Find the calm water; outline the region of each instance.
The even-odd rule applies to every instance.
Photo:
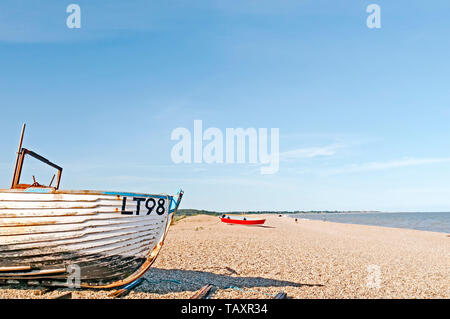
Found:
[[[291,215],[294,218],[302,218],[316,220],[323,220],[333,222],[356,224],[369,225],[388,227],[405,228],[437,232],[450,233],[450,212],[448,213],[307,213]]]

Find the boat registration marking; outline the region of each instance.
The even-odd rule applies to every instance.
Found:
[[[156,198],[148,197],[150,198],[140,197],[135,197],[129,198],[124,196],[122,200],[122,205],[121,214],[128,215],[150,215],[153,211],[158,215],[164,215],[167,210],[166,206],[167,200],[163,198]],[[129,202],[135,203],[135,208],[133,209],[127,209],[127,203]]]

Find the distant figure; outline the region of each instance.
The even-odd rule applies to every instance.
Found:
[[[298,223],[298,219],[296,218],[295,217],[295,222]]]
[[[244,216],[243,220],[245,221],[246,219]]]
[[[281,213],[278,217],[282,217]]]

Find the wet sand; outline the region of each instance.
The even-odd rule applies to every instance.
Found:
[[[263,227],[222,224],[217,217],[201,215],[179,220],[170,230],[164,245],[155,263],[145,276],[146,280],[124,298],[189,298],[206,283],[216,286],[210,298],[271,298],[281,290],[293,298],[450,298],[450,238],[447,234],[394,228],[345,224],[299,219],[297,224],[293,218],[266,215],[267,221]],[[35,295],[36,289],[24,287],[13,289],[3,286],[0,290],[0,298],[51,298],[70,290],[60,289],[41,295]],[[74,298],[107,298],[112,290],[72,290]]]

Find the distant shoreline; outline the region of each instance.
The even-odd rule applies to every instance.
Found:
[[[307,214],[316,213],[314,214],[346,213],[386,213],[388,212],[376,211],[331,211],[327,210],[313,211],[230,211],[222,212],[205,210],[193,209],[179,209],[176,214],[189,216],[202,214],[205,215],[211,215],[216,216],[224,214],[237,214],[241,215],[246,214],[257,214],[284,215]]]
[[[257,212],[229,212],[225,213],[209,211],[191,210],[180,210],[175,217],[175,220],[179,220],[185,217],[200,215],[219,216],[224,214],[229,215],[265,215],[283,217],[298,218],[304,220],[315,220],[347,224],[376,226],[393,228],[410,229],[443,233],[447,234],[450,233],[450,212],[390,212],[368,211],[314,211],[310,212],[306,211],[298,212],[271,212],[267,213]]]
[[[352,213],[356,214],[369,213],[384,213],[388,214],[393,213],[450,213],[445,211],[410,211],[406,212],[402,211],[383,211],[371,210],[351,211],[337,210],[333,211],[329,210],[298,211],[226,211],[222,212],[218,211],[203,210],[197,209],[179,209],[177,212],[178,215],[187,215],[185,216],[200,215],[200,214],[207,215],[218,216],[224,214],[237,214],[241,215],[248,214],[259,214],[282,215],[309,214],[348,214]]]

